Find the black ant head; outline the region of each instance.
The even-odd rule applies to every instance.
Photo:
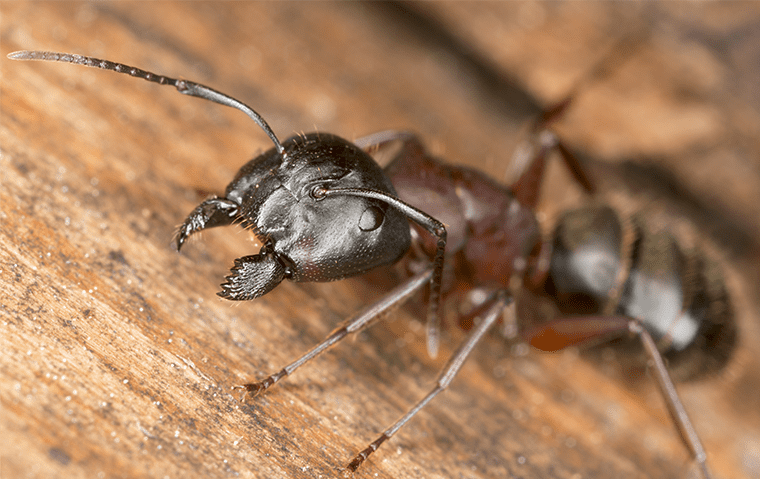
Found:
[[[266,243],[264,252],[283,265],[286,277],[296,281],[329,281],[360,274],[380,265],[396,262],[406,251],[410,243],[409,223],[401,212],[381,199],[383,195],[395,196],[395,190],[384,172],[369,155],[348,141],[330,134],[312,133],[291,138],[283,144],[285,157],[275,169],[271,169],[266,157],[277,156],[276,150],[272,150],[244,167],[230,186],[227,196],[242,193],[239,186],[245,186],[240,212],[245,225],[251,227]],[[366,197],[366,192],[377,192],[377,198]]]

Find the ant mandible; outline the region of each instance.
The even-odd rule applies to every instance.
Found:
[[[256,396],[351,333],[355,333],[429,284],[426,332],[428,353],[436,357],[439,340],[439,304],[442,295],[456,294],[452,285],[441,286],[445,261],[458,255],[464,267],[445,266],[463,280],[457,282],[487,291],[486,300],[475,310],[480,319],[446,364],[433,389],[350,461],[345,471],[351,473],[438,394],[448,387],[477,343],[507,311],[514,314],[514,299],[517,287],[550,293],[556,300],[581,293],[603,305],[601,313],[559,317],[522,332],[539,349],[556,350],[593,339],[630,333],[639,339],[652,365],[657,382],[681,437],[705,477],[709,477],[705,451],[679,399],[657,343],[665,338],[665,350],[697,344],[709,334],[729,344],[735,335],[727,306],[720,314],[704,306],[706,301],[729,303],[724,289],[699,285],[696,292],[685,296],[679,260],[674,260],[655,274],[643,264],[623,257],[617,218],[606,209],[570,212],[559,224],[553,243],[542,238],[535,214],[547,153],[557,150],[576,180],[590,193],[595,188],[581,165],[549,128],[569,104],[568,100],[547,111],[534,125],[529,163],[517,181],[507,189],[478,170],[448,165],[428,156],[416,135],[389,130],[350,142],[331,134],[313,133],[293,137],[281,143],[264,119],[254,110],[234,98],[200,84],[159,75],[119,63],[65,53],[22,51],[7,55],[10,59],[66,62],[115,71],[176,88],[179,92],[239,109],[255,121],[275,145],[243,166],[222,195],[202,202],[186,219],[175,236],[178,251],[192,234],[207,228],[238,223],[250,230],[263,242],[259,253],[237,259],[218,295],[231,300],[252,300],[269,292],[285,279],[300,282],[332,281],[358,275],[382,265],[395,263],[409,251],[414,236],[420,271],[351,319],[299,359],[261,381],[235,387]],[[383,170],[367,152],[394,142],[402,143],[393,161]],[[682,300],[675,307],[647,308],[653,299],[669,299],[674,294]],[[668,287],[660,294],[647,286],[664,278]],[[635,248],[624,254],[637,256],[653,252]],[[681,252],[673,245],[667,254],[678,258]],[[441,211],[439,220],[424,211]],[[430,236],[419,235],[419,227]]]

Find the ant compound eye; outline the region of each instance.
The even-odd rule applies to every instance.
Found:
[[[322,185],[318,185],[316,186],[315,186],[311,189],[310,194],[313,198],[318,200],[323,199],[326,195],[326,193],[327,189]]]
[[[382,210],[375,206],[370,206],[363,212],[359,222],[359,228],[363,231],[367,232],[376,230],[378,228],[382,225],[384,218],[384,214]]]

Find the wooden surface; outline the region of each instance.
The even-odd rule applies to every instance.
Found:
[[[581,82],[576,101],[558,128],[571,146],[589,159],[608,196],[623,194],[603,182],[634,172],[631,190],[684,215],[724,259],[743,338],[734,360],[720,377],[679,386],[718,478],[760,477],[759,245],[760,235],[760,99],[757,88],[760,8],[755,3],[654,5],[599,3],[420,4],[405,10],[389,5],[298,3],[45,3],[3,2],[1,19],[0,218],[0,477],[40,477],[335,477],[348,460],[426,391],[462,333],[449,330],[440,360],[427,359],[419,323],[407,311],[342,344],[256,400],[240,403],[229,387],[274,371],[320,340],[347,316],[383,292],[362,278],[327,284],[284,284],[262,299],[239,305],[214,296],[234,258],[256,252],[248,234],[233,228],[208,231],[178,254],[170,246],[175,227],[208,194],[221,192],[238,167],[270,143],[243,114],[125,76],[67,65],[11,62],[4,55],[19,49],[59,50],[97,56],[205,83],[245,101],[265,116],[279,136],[317,129],[353,138],[386,128],[413,129],[449,161],[476,166],[502,178],[521,129],[539,107],[557,100]],[[493,336],[474,355],[454,383],[366,464],[356,477],[688,478],[690,462],[650,382],[627,381],[573,353],[520,355]],[[603,79],[580,82],[619,38],[636,37],[635,49]],[[568,196],[559,171],[548,179],[547,210]]]

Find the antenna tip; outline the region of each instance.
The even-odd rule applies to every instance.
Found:
[[[18,51],[7,54],[7,58],[17,60],[23,60],[30,59],[30,51],[22,50],[23,51]]]

